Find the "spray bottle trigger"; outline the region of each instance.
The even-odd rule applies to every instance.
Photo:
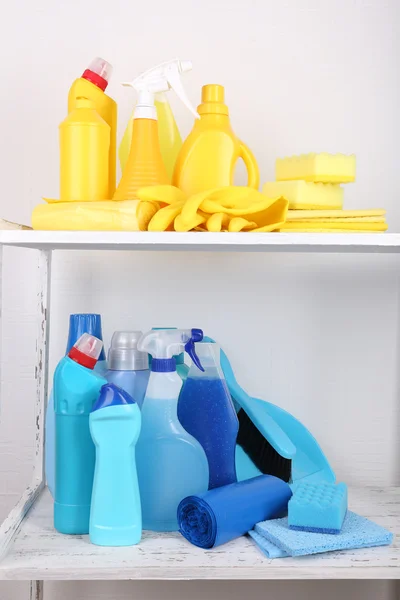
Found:
[[[191,358],[194,363],[198,369],[204,372],[204,369],[195,351],[195,342],[201,342],[203,339],[203,330],[194,328],[191,331],[191,337],[185,345],[185,350]]]
[[[179,72],[177,68],[176,64],[171,64],[166,67],[166,77],[169,85],[175,92],[184,104],[193,115],[196,119],[200,119],[200,116],[196,110],[192,106],[184,88],[181,81]],[[185,70],[189,70],[186,68],[186,64],[189,64],[189,61],[183,61]]]
[[[197,368],[203,372],[204,372],[204,369],[200,362],[199,358],[196,353],[193,338],[192,338],[186,343],[185,347],[185,350],[188,354]]]

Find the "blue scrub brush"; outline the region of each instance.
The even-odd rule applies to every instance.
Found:
[[[327,459],[317,441],[304,425],[288,412],[269,402],[249,396],[237,382],[232,367],[226,354],[221,348],[220,360],[221,365],[228,388],[235,405],[240,408],[238,413],[239,423],[239,431],[236,448],[236,471],[238,481],[246,480],[262,474],[270,474],[292,483],[293,490],[301,479],[310,482],[335,482],[335,475]],[[215,342],[210,338],[205,336],[204,341]]]

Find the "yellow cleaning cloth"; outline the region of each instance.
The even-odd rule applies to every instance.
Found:
[[[136,200],[118,202],[112,201],[84,202],[60,202],[48,204],[42,204],[35,207],[32,214],[32,224],[34,230],[64,230],[87,231],[142,231],[146,230],[151,219],[157,212],[159,205],[155,202]]]
[[[309,229],[305,228],[291,229],[287,229],[284,227],[279,229],[279,232],[284,233],[329,233],[336,234],[343,233],[348,234],[357,233],[361,234],[372,233],[378,234],[382,232],[376,230],[344,229],[320,228],[315,228]]]
[[[326,220],[334,219],[336,220],[349,219],[365,219],[377,221],[384,220],[387,211],[383,209],[371,209],[369,210],[289,210],[287,214],[287,221],[302,221],[317,220],[322,222]]]
[[[360,222],[362,221],[346,223],[331,221],[326,223],[315,220],[314,221],[288,222],[287,221],[280,231],[296,231],[301,232],[308,231],[306,232],[325,231],[339,231],[343,232],[348,231],[354,232],[355,231],[367,231],[371,232],[374,231],[379,232],[386,231],[388,227],[387,222]]]
[[[355,178],[356,160],[355,155],[334,154],[322,153],[311,153],[297,156],[287,157],[276,160],[276,181],[301,180],[312,182],[331,183],[335,184],[353,182]]]
[[[323,209],[327,208],[334,209],[341,209],[343,205],[344,190],[341,186],[333,184],[317,183],[308,182],[307,181],[286,181],[268,182],[264,184],[262,192],[269,197],[284,196],[289,202],[289,209]]]
[[[287,200],[283,198],[269,198],[252,188],[235,186],[219,188],[196,194],[186,199],[182,199],[182,192],[172,186],[158,186],[150,188],[142,188],[136,193],[141,200],[149,200],[169,204],[157,212],[151,220],[148,226],[149,231],[165,231],[174,227],[175,231],[183,232],[198,229],[210,231],[272,231],[277,229],[285,223],[288,206]]]
[[[383,209],[372,209],[370,210],[303,210],[305,211],[297,210],[288,211],[287,221],[284,226],[280,231],[313,232],[372,232],[379,232],[386,231],[388,227],[385,218],[386,211]]]

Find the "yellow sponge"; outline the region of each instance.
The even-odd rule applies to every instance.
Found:
[[[319,154],[314,153],[282,158],[276,160],[276,181],[301,180],[317,183],[346,183],[355,181],[355,174],[356,160],[355,155],[334,154],[322,153]]]
[[[271,198],[282,196],[289,202],[289,209],[341,209],[343,205],[343,188],[338,185],[319,183],[311,183],[304,181],[279,181],[275,182],[268,182],[264,184],[262,193]]]

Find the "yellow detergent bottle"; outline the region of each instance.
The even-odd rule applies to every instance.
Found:
[[[169,179],[172,180],[173,173],[176,161],[182,145],[182,140],[170,105],[165,94],[161,93],[155,95],[155,104],[157,112],[159,141],[161,153]],[[129,154],[131,144],[133,124],[133,116],[130,118],[119,148],[119,158],[122,172],[124,171]]]
[[[180,79],[180,74],[192,69],[190,61],[173,60],[161,64],[147,71],[138,77],[132,82],[124,84],[135,88],[138,93],[138,102],[135,109],[132,131],[132,138],[129,155],[124,172],[112,200],[132,200],[137,199],[137,190],[144,187],[171,183],[163,161],[160,147],[157,116],[155,105],[155,94],[173,89],[182,101],[197,118],[199,117],[186,95]]]
[[[117,104],[113,99],[104,93],[109,81],[112,71],[112,67],[110,63],[100,58],[95,58],[83,74],[82,77],[75,80],[70,88],[68,98],[68,110],[69,114],[73,110],[77,97],[83,97],[92,100],[95,104],[95,108],[98,113],[110,127],[109,161],[108,174],[108,192],[107,196],[110,200],[115,192],[116,180],[116,144],[117,122]]]
[[[86,98],[77,98],[74,107],[67,117],[59,126],[60,152],[60,201],[77,202],[81,201],[90,202],[108,199],[109,188],[109,163],[110,127],[96,111],[94,102]]]
[[[248,181],[247,186],[258,189],[259,183],[259,171],[256,159],[250,149],[235,136],[230,123],[228,107],[224,103],[224,88],[220,85],[213,84],[202,86],[202,102],[197,109],[201,119],[195,122],[193,129],[183,144],[176,163],[173,178],[173,185],[179,188],[188,196],[210,189],[233,185],[236,163],[239,158],[243,159],[248,172]]]

